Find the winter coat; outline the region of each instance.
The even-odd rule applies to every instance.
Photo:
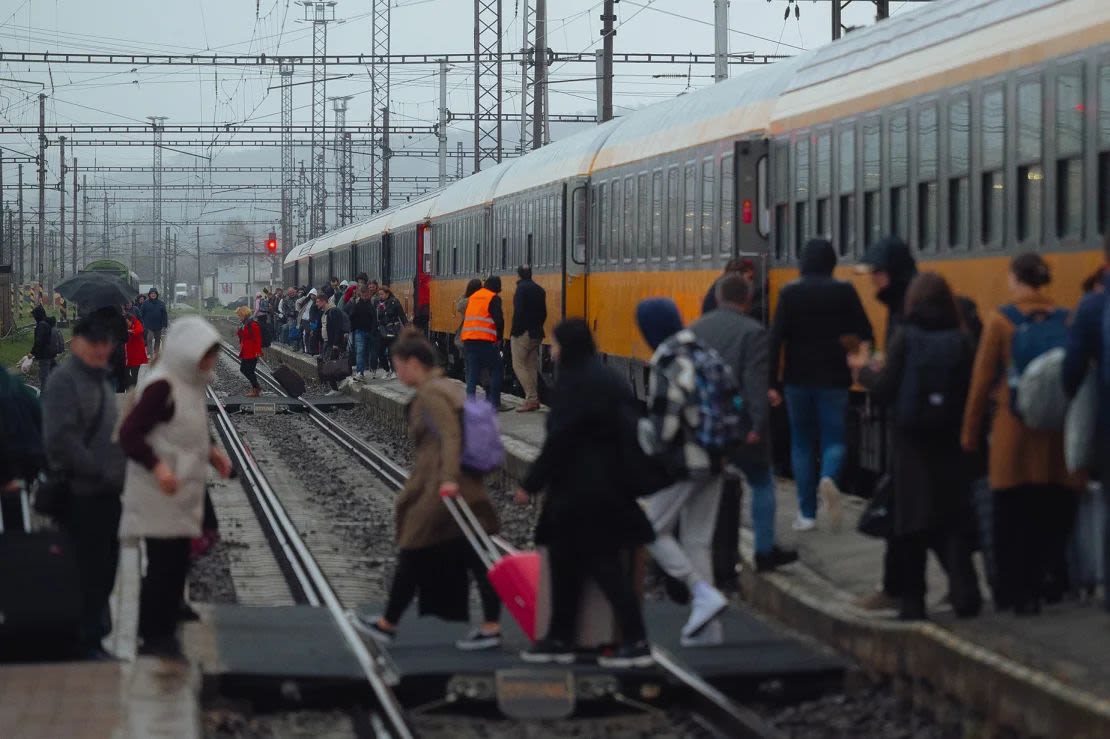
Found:
[[[997,490],[1032,484],[1078,486],[1078,481],[1066,472],[1062,431],[1036,431],[1025,426],[1011,411],[1007,372],[1011,362],[1011,346],[1015,327],[1000,311],[995,310],[988,316],[975,361],[970,392],[965,412],[962,436],[964,443],[978,442],[991,400],[995,401],[994,419],[991,427],[989,455],[989,472],[991,488]],[[1024,315],[1038,310],[1051,310],[1056,307],[1047,296],[1037,296],[1013,303]]]
[[[252,318],[242,325],[236,332],[240,342],[239,358],[243,359],[256,359],[262,355],[262,340],[261,327],[256,319]]]
[[[166,308],[164,304],[160,299],[154,298],[149,298],[143,303],[139,317],[143,325],[145,330],[158,334],[165,330],[168,324],[168,316]]]
[[[161,538],[195,537],[201,534],[211,443],[209,434],[205,389],[211,377],[198,371],[198,363],[209,349],[219,342],[219,332],[200,316],[186,316],[175,321],[166,339],[159,359],[141,385],[139,401],[121,428],[121,437],[127,436],[132,418],[143,404],[143,396],[157,386],[162,385],[168,419],[154,425],[145,433],[145,441],[157,460],[169,466],[179,480],[177,489],[171,496],[161,491],[151,469],[131,456],[128,461],[119,536]]]
[[[520,279],[517,284],[514,299],[512,325],[510,334],[513,338],[527,334],[532,339],[544,339],[544,324],[547,318],[546,295],[545,290],[531,279],[526,280]]]
[[[1110,275],[1102,279],[1103,290],[1094,290],[1082,298],[1076,311],[1069,333],[1066,355],[1063,370],[1063,379],[1066,391],[1071,397],[1077,393],[1091,365],[1096,365],[1100,373],[1105,371],[1103,367],[1103,316],[1110,293]],[[1110,389],[1105,382],[1099,382],[1098,391],[1097,433],[1100,438],[1110,437]]]
[[[46,316],[44,313],[42,318],[35,323],[33,344],[30,352],[33,357],[38,360],[53,360],[56,356],[51,347],[51,338],[56,322],[55,318]]]
[[[463,389],[437,371],[418,389],[407,407],[408,435],[414,446],[414,458],[411,472],[395,504],[397,543],[400,549],[421,549],[461,538],[463,534],[439,495],[440,486],[448,481],[458,483],[461,496],[470,506],[487,532],[492,534],[498,531],[497,516],[482,480],[463,471],[460,465],[462,439],[461,414],[464,398]]]
[[[399,322],[402,325],[407,324],[407,319],[402,305],[399,299],[394,295],[389,295],[384,301],[380,301],[376,304],[377,312],[377,325],[380,330],[384,330],[388,326]]]
[[[851,384],[851,373],[848,367],[843,338],[853,336],[862,341],[872,341],[872,328],[858,295],[851,284],[834,279],[832,273],[836,263],[836,254],[826,242],[811,242],[802,253],[801,278],[786,285],[781,291],[770,334],[771,383],[779,383],[780,355],[784,360],[782,364],[782,381],[787,385],[832,388],[848,388]]]
[[[593,356],[569,365],[561,365],[552,395],[551,410],[546,422],[546,434],[542,448],[520,486],[531,494],[546,493],[535,534],[537,545],[568,547],[587,553],[631,549],[652,541],[655,534],[638,503],[623,487],[620,471],[614,461],[622,456],[620,415],[625,404],[634,402],[628,385]]]
[[[127,367],[137,367],[148,363],[149,359],[147,354],[144,336],[146,330],[139,319],[129,320],[127,338],[125,348],[125,363]]]
[[[911,436],[894,423],[890,434],[894,521],[894,535],[901,536],[926,531],[942,525],[961,525],[973,521],[970,492],[971,461],[960,446],[956,424],[947,432]],[[951,358],[962,380],[958,390],[961,397],[966,396],[974,355],[974,347],[970,336],[959,328],[946,328],[915,320],[912,325],[903,324],[889,342],[884,368],[876,372],[867,367],[860,372],[860,383],[869,390],[876,401],[897,411],[899,389],[905,379],[907,357],[918,333],[950,332],[953,336],[952,345],[958,353]]]
[[[370,300],[357,299],[352,305],[350,319],[352,330],[357,331],[361,331],[372,332],[376,330],[376,311],[375,307]]]
[[[348,318],[341,308],[331,307],[321,318],[321,337],[324,347],[334,347],[344,352],[347,346],[346,337],[349,332],[348,327]]]

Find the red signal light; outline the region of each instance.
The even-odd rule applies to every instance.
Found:
[[[275,232],[271,232],[268,237],[266,244],[266,248],[269,253],[272,254],[276,253],[278,245]]]

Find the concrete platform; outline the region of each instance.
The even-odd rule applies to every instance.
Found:
[[[295,683],[298,699],[310,702],[325,695],[331,700],[346,690],[357,696],[366,690],[362,675],[326,611],[305,606],[262,608],[215,606],[206,613],[203,625],[192,629],[189,643],[207,686],[225,696],[242,694],[263,702],[287,694]],[[774,684],[777,689],[808,693],[841,684],[847,663],[828,649],[802,639],[759,618],[746,607],[730,608],[724,616],[725,644],[713,649],[682,649],[678,643],[678,633],[687,611],[669,603],[648,603],[645,608],[650,638],[715,686],[734,696],[752,696],[763,686]],[[454,643],[469,627],[408,614],[402,623],[397,641],[387,649],[400,678],[398,696],[411,704],[446,699],[455,680],[492,682],[498,673],[528,667],[518,657],[528,641],[507,615],[503,623],[505,642],[502,649],[468,653],[455,648]],[[659,669],[614,671],[600,669],[592,659],[585,658],[572,667],[540,667],[572,674],[579,681],[611,677],[618,685],[635,686],[630,694],[637,694],[644,681],[665,681]],[[366,606],[365,613],[380,613],[379,607]]]
[[[890,613],[876,615],[853,607],[853,598],[872,591],[881,578],[883,542],[857,535],[855,526],[863,501],[848,499],[844,527],[839,533],[822,528],[799,536],[788,525],[798,511],[793,483],[780,479],[777,492],[777,530],[784,545],[798,548],[801,562],[765,577],[746,568],[742,579],[747,600],[760,610],[852,656],[870,669],[927,685],[943,701],[952,698],[982,714],[989,725],[1010,727],[1022,733],[1040,736],[1110,737],[1110,616],[1095,603],[1071,601],[1049,607],[1036,619],[993,613],[989,603],[977,620],[957,621],[939,602],[945,592],[944,576],[934,560],[929,564],[928,581],[932,607],[930,623],[907,625],[896,621]],[[508,456],[505,473],[508,484],[521,477],[536,455],[544,437],[545,412],[518,414],[510,412],[499,415]],[[401,429],[404,423],[404,404],[410,392],[395,381],[376,380],[346,389],[365,404],[370,414]],[[741,553],[751,562],[752,544],[749,518],[745,515]],[[297,362],[297,354],[277,349],[273,360]]]

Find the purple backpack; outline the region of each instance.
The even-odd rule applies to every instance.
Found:
[[[461,465],[466,471],[481,475],[495,471],[504,464],[505,452],[497,422],[497,412],[487,400],[469,397],[464,402],[461,415],[462,435],[462,444]]]

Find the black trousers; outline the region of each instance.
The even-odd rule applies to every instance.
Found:
[[[251,385],[251,387],[256,389],[260,387],[256,373],[258,358],[252,359],[241,359],[240,372],[244,375]]]
[[[419,578],[417,573],[416,558],[418,554],[408,550],[400,550],[397,563],[384,615],[385,620],[394,625],[398,624],[417,594]],[[500,621],[502,603],[488,581],[486,568],[476,553],[468,545],[466,549],[467,555],[466,566],[475,581],[481,601],[484,621],[493,623]]]
[[[72,497],[67,526],[74,544],[81,589],[81,644],[86,651],[100,647],[100,641],[111,632],[112,625],[109,601],[114,586],[119,558],[119,546],[118,533],[121,510],[120,497],[115,494]]]
[[[957,615],[965,617],[977,615],[982,605],[982,597],[979,590],[977,574],[972,559],[972,544],[968,533],[950,528],[939,527],[934,529],[894,538],[892,542],[896,555],[895,563],[900,569],[897,575],[903,612],[918,612],[923,614],[926,591],[926,569],[928,552],[932,550],[947,574],[951,602]]]
[[[137,386],[138,379],[141,366],[129,366],[126,368],[127,380],[126,388],[131,388]]]
[[[141,585],[138,633],[145,644],[176,644],[176,631],[178,616],[189,566],[190,538],[146,538],[147,569]]]
[[[631,574],[624,564],[624,557],[620,551],[584,553],[572,548],[550,544],[548,550],[552,588],[552,617],[547,637],[573,646],[575,640],[579,603],[582,586],[588,577],[596,582],[611,605],[625,643],[636,643],[646,639],[646,631],[640,606],[633,586]]]
[[[1068,584],[1067,545],[1074,522],[1077,500],[1075,492],[1065,487],[1052,485],[1024,485],[994,491],[994,540],[997,576],[995,602],[999,608],[1037,605],[1044,599],[1055,600],[1064,594]]]

